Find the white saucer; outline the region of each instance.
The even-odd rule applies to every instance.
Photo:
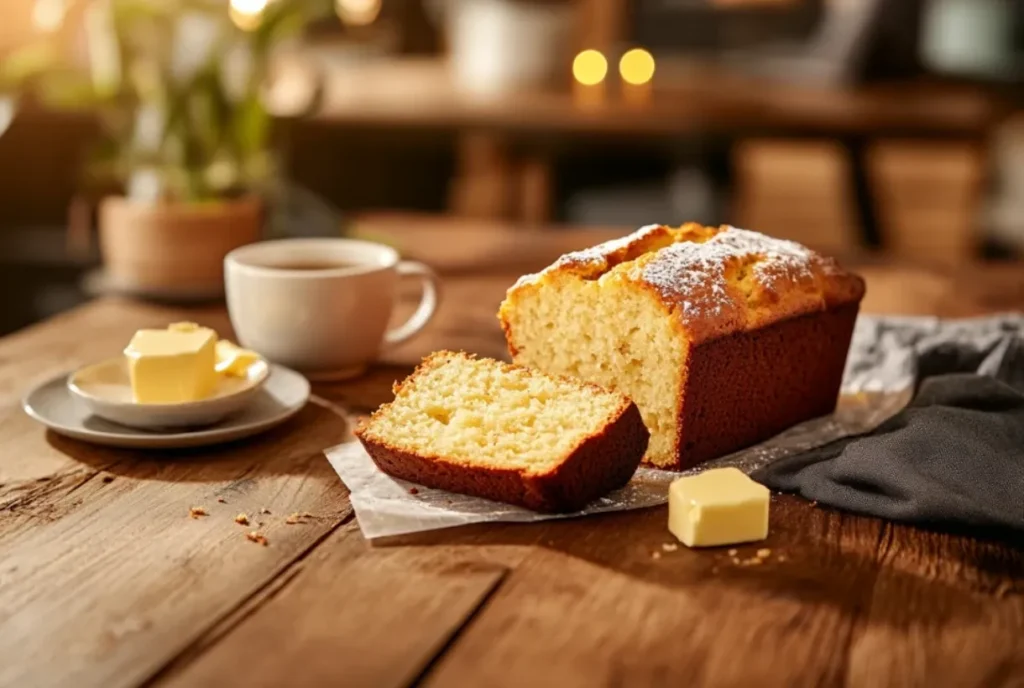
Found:
[[[86,366],[71,374],[68,380],[68,389],[92,414],[118,424],[140,429],[164,431],[210,426],[241,410],[253,400],[268,378],[270,370],[266,361],[259,360],[250,365],[245,377],[219,376],[214,393],[208,398],[193,402],[161,404],[141,404],[134,401],[127,361],[124,355]]]
[[[212,426],[190,431],[158,431],[137,429],[117,424],[93,415],[85,405],[73,396],[68,387],[68,374],[63,374],[37,386],[24,397],[21,405],[28,415],[59,434],[99,445],[130,448],[180,448],[204,446],[237,440],[263,432],[288,420],[304,407],[310,397],[310,384],[302,375],[287,368],[271,364],[270,373],[265,384],[243,410]]]

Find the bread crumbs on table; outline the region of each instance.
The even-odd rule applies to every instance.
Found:
[[[678,550],[678,545],[674,543],[662,543],[662,550],[666,552],[673,552]]]
[[[249,520],[248,515],[244,513],[240,513],[236,515],[234,520],[237,524],[244,525],[249,525]]]
[[[195,506],[190,508],[189,512],[190,518],[196,519],[208,515],[207,511],[202,507]]]
[[[265,546],[269,545],[267,538],[262,534],[256,531],[251,531],[246,534],[246,538],[252,542]]]
[[[760,558],[765,558],[769,557],[771,553],[771,549],[767,548],[757,549],[756,556]]]
[[[657,560],[661,558],[661,552],[656,551],[651,553],[651,557],[653,560]]]
[[[735,557],[737,554],[738,550],[734,548],[733,549],[729,549],[727,553],[730,557]]]
[[[291,514],[286,518],[285,523],[291,525],[304,523],[304,515],[297,512]]]
[[[264,507],[260,509],[260,513],[269,515],[272,513],[271,512],[268,508]]]
[[[217,500],[218,503],[226,504],[227,503],[225,499],[221,497],[218,497]]]
[[[788,559],[787,558],[784,554],[779,554],[776,560],[780,562],[784,562]]]

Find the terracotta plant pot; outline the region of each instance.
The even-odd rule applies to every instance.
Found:
[[[259,240],[261,236],[262,204],[258,198],[252,197],[236,200],[197,204],[152,204],[133,201],[122,197],[108,197],[101,203],[99,215],[99,243],[107,277],[119,290],[153,294],[223,294],[223,258],[233,249]]]

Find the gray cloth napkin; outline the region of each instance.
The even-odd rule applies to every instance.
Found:
[[[751,477],[775,490],[797,493],[822,504],[850,511],[925,526],[950,528],[983,527],[1024,531],[1024,317],[1007,316],[955,322],[880,320],[853,342],[847,372],[889,366],[910,367],[915,381],[915,396],[905,409],[867,434],[840,439],[818,448],[779,460],[754,472]]]

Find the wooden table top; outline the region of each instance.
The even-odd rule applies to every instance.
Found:
[[[1008,685],[1021,678],[1024,664],[1024,550],[1005,543],[934,533],[823,509],[794,497],[773,497],[771,535],[766,543],[738,548],[742,556],[766,546],[773,554],[761,567],[736,566],[724,549],[667,551],[666,508],[536,524],[479,525],[369,543],[362,538],[345,489],[321,453],[349,437],[350,419],[389,398],[389,385],[422,355],[438,347],[459,347],[492,355],[504,354],[494,311],[511,279],[567,249],[609,235],[601,231],[534,234],[452,227],[442,251],[443,226],[395,229],[370,222],[362,229],[392,238],[409,255],[432,258],[445,274],[446,295],[438,318],[420,338],[392,352],[364,378],[350,383],[314,387],[315,400],[291,422],[258,438],[221,448],[162,453],[97,448],[45,432],[19,409],[19,398],[32,383],[119,350],[136,328],[187,318],[230,332],[220,307],[187,310],[106,298],[0,341],[0,686],[527,686],[767,685],[938,686]],[[976,271],[969,285],[930,270],[875,266],[865,270],[871,295],[865,310],[963,315],[1024,306],[1023,271]],[[260,524],[269,545],[251,543],[233,519],[241,511]],[[294,512],[312,514],[300,524],[285,523]],[[210,515],[189,518],[196,505]]]
[[[795,135],[850,134],[977,137],[986,133],[1005,113],[1005,104],[979,88],[918,82],[874,85],[855,88],[807,86],[760,79],[732,70],[706,65],[659,66],[659,85],[647,97],[642,91],[632,90],[633,97],[620,97],[611,92],[599,100],[592,89],[582,97],[569,91],[534,91],[483,97],[458,90],[444,61],[436,59],[404,58],[346,65],[327,62],[324,100],[314,119],[319,122],[356,126],[482,128],[514,132],[668,136],[694,132],[786,133]]]

